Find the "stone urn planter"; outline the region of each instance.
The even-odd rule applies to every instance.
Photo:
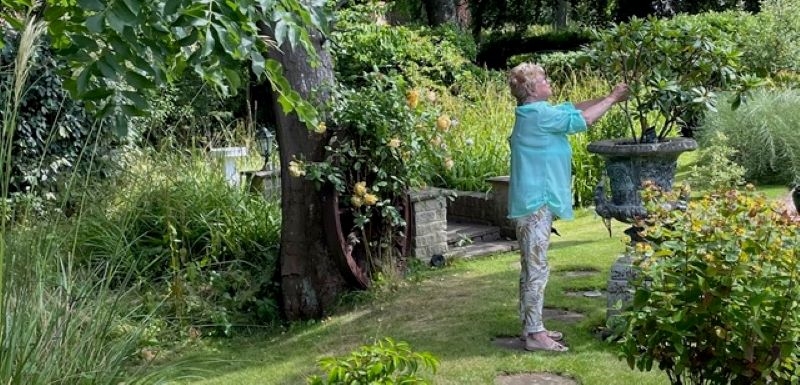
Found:
[[[646,211],[642,203],[640,193],[643,182],[650,180],[662,189],[671,190],[674,180],[678,157],[683,153],[697,149],[697,141],[687,138],[672,138],[662,142],[652,143],[632,143],[628,140],[605,140],[589,143],[588,151],[599,155],[604,159],[607,179],[599,182],[595,192],[595,207],[597,214],[607,220],[616,219],[625,223],[632,223],[635,218],[646,215]],[[628,282],[636,275],[629,255],[621,255],[612,267],[607,287],[607,319],[619,313],[619,307],[631,301],[633,293]],[[632,236],[637,232],[632,227],[625,232]]]
[[[610,191],[606,191],[606,182],[601,180],[595,191],[595,202],[597,215],[607,219],[613,218],[625,223],[630,223],[635,218],[646,214],[640,198],[642,183],[648,180],[652,181],[663,190],[671,190],[674,179],[678,158],[683,152],[692,151],[698,147],[695,140],[688,138],[671,138],[664,142],[650,143],[630,143],[625,140],[603,140],[588,144],[588,151],[600,155],[604,160]]]

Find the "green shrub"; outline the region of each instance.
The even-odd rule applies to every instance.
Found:
[[[209,331],[228,333],[232,325],[239,323],[253,324],[274,321],[277,316],[276,288],[273,282],[276,266],[280,226],[280,211],[278,203],[228,185],[222,174],[197,154],[134,154],[128,161],[130,172],[119,179],[123,187],[104,197],[95,198],[95,209],[85,214],[79,228],[77,246],[83,263],[93,265],[119,260],[121,274],[131,274],[144,283],[145,299],[152,298],[151,304],[159,304],[164,296],[168,299],[160,310],[173,315],[184,333],[190,325],[210,325]]]
[[[175,83],[167,87],[151,99],[151,108],[147,116],[133,119],[131,138],[140,145],[145,145],[188,148],[210,146],[222,147],[233,145],[232,134],[240,134],[235,129],[243,124],[242,120],[247,113],[247,93],[242,89],[234,90],[237,96],[225,98],[221,96],[192,71],[188,71],[184,76]],[[247,73],[240,68],[241,76],[246,79]]]
[[[353,7],[340,11],[336,30],[331,37],[337,78],[350,86],[364,85],[362,75],[376,71],[388,75],[400,75],[411,84],[426,86],[433,84],[448,86],[472,75],[473,69],[469,58],[475,55],[474,43],[470,43],[467,37],[458,34],[450,27],[441,27],[435,30],[424,27],[413,28],[404,26],[391,26],[377,23],[368,16],[385,12],[384,7],[376,4],[368,4]]]
[[[730,146],[729,140],[721,131],[715,131],[707,142],[707,146],[700,148],[696,164],[691,167],[687,180],[693,189],[708,191],[720,190],[730,188],[734,188],[744,184],[744,176],[745,172],[744,168],[733,161],[737,151]]]
[[[749,34],[743,32],[743,61],[756,73],[763,77],[775,75],[782,70],[789,70],[796,71],[800,70],[800,0],[763,0],[760,13],[755,16],[755,20],[749,23],[744,31],[738,32],[754,31]]]
[[[420,368],[428,368],[434,372],[438,365],[438,360],[431,354],[427,352],[414,352],[406,342],[396,342],[390,338],[386,338],[371,345],[362,346],[358,350],[343,358],[325,358],[320,361],[320,365],[326,372],[325,379],[315,375],[308,380],[308,385],[338,385],[361,384],[395,384],[424,385],[432,383],[417,375]]]
[[[726,105],[721,105],[716,112],[708,114],[698,136],[698,141],[701,146],[708,146],[713,144],[714,133],[718,131],[722,133],[729,139],[729,144],[737,151],[732,160],[745,168],[745,179],[750,182],[766,184],[790,184],[800,173],[800,138],[797,134],[797,128],[800,121],[800,93],[796,90],[762,89],[754,92],[748,101],[735,110]]]
[[[47,42],[35,47],[28,80],[24,87],[16,119],[16,125],[11,142],[11,156],[13,160],[7,187],[12,199],[36,199],[21,196],[28,193],[53,198],[61,191],[66,179],[77,166],[85,170],[92,164],[101,174],[106,168],[99,166],[109,161],[116,142],[114,134],[88,114],[81,103],[72,100],[62,86],[62,78],[58,72],[62,67],[53,55]],[[7,100],[15,70],[14,61],[18,52],[19,34],[0,20],[0,33],[4,46],[0,50],[0,100]],[[9,117],[0,108],[0,124]]]
[[[318,188],[324,192],[336,192],[339,196],[343,230],[352,248],[352,254],[363,262],[364,269],[373,274],[395,274],[395,268],[405,255],[397,255],[398,234],[408,227],[402,215],[408,212],[403,200],[411,188],[426,186],[438,177],[436,170],[440,167],[448,168],[453,166],[441,141],[435,139],[451,128],[451,117],[439,114],[437,105],[421,90],[408,87],[401,77],[394,78],[374,73],[367,76],[367,86],[353,89],[345,88],[333,92],[329,123],[331,132],[323,161],[295,158],[288,167],[292,176],[313,180]]]
[[[460,83],[461,91],[457,96],[446,93],[439,95],[443,109],[457,124],[453,125],[448,132],[441,136],[452,157],[453,165],[449,170],[441,169],[438,172],[444,180],[437,186],[466,191],[488,191],[490,187],[485,178],[509,174],[509,148],[507,139],[513,125],[513,102],[502,74],[495,73],[484,79]]]
[[[638,224],[645,228],[641,235],[646,239],[630,250],[640,271],[633,283],[635,292],[631,309],[621,316],[626,325],[621,342],[622,351],[631,368],[649,371],[655,365],[666,372],[673,384],[796,384],[799,375],[800,305],[796,300],[800,294],[800,268],[798,256],[800,241],[796,222],[779,208],[780,204],[754,192],[752,184],[744,191],[720,191],[689,202],[685,211],[673,210],[673,203],[687,192],[676,189],[671,193],[662,193],[649,186],[642,194],[649,216]]]

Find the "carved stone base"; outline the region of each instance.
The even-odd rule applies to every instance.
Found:
[[[607,287],[607,321],[621,313],[619,312],[630,304],[633,298],[633,289],[630,283],[636,276],[636,269],[632,264],[632,256],[625,254],[619,257],[612,266]]]

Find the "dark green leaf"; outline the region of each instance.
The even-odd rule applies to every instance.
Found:
[[[90,79],[95,65],[90,65],[85,67],[84,67],[76,79],[77,85],[77,91],[78,95],[82,95],[86,92],[89,86]]]
[[[91,51],[97,51],[98,47],[96,40],[87,37],[83,35],[72,35],[71,38],[72,42],[82,50]]]
[[[124,114],[129,117],[138,116],[138,117],[145,116],[147,115],[145,111],[141,109],[139,109],[132,105],[123,105],[120,107]]]
[[[86,10],[95,11],[101,11],[105,9],[105,5],[99,0],[78,0],[77,3],[80,7]]]
[[[141,10],[142,5],[140,1],[138,0],[123,0],[123,1],[129,10],[136,16],[138,16]]]
[[[114,125],[114,130],[116,134],[120,137],[127,136],[128,130],[128,123],[129,119],[125,115],[121,114],[116,114],[114,120],[115,124]]]
[[[137,17],[128,7],[125,3],[121,1],[116,1],[109,11],[109,18],[113,17],[117,19],[125,26],[130,26],[138,24]]]
[[[207,28],[205,35],[205,42],[202,48],[200,55],[201,57],[205,57],[209,55],[215,47],[215,40],[211,28]]]
[[[252,68],[253,72],[257,78],[260,78],[264,72],[265,68],[265,58],[258,52],[254,52],[251,54]]]
[[[107,98],[113,94],[113,90],[108,88],[100,87],[95,87],[82,95],[83,100],[101,100]]]
[[[147,100],[142,96],[140,92],[134,91],[123,91],[122,93],[124,97],[131,101],[136,108],[143,110],[147,108],[148,106]]]
[[[105,18],[104,14],[100,13],[91,16],[86,19],[86,26],[89,31],[93,33],[100,33],[103,31],[103,27]]]
[[[133,87],[139,90],[151,89],[155,86],[153,82],[140,74],[134,72],[128,71],[124,76],[127,83]]]
[[[168,16],[177,13],[178,10],[181,4],[181,0],[167,0],[164,7],[164,14]]]

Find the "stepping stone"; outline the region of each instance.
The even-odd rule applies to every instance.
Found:
[[[495,385],[579,385],[576,381],[570,378],[550,373],[521,373],[523,374],[505,375],[498,376],[495,381]]]
[[[512,337],[496,337],[492,339],[492,343],[497,347],[510,350],[524,351],[524,341],[520,340],[520,336],[516,336]]]
[[[545,307],[542,312],[542,317],[545,321],[548,320],[555,320],[567,323],[573,323],[581,321],[585,318],[584,314],[561,309],[547,308]]]
[[[573,270],[571,271],[565,271],[559,272],[557,273],[562,273],[567,277],[573,278],[582,277],[588,277],[593,276],[599,273],[598,271],[594,270]]]
[[[585,297],[592,298],[603,297],[606,295],[604,291],[595,290],[592,290],[588,291],[565,291],[564,295],[571,297]]]

